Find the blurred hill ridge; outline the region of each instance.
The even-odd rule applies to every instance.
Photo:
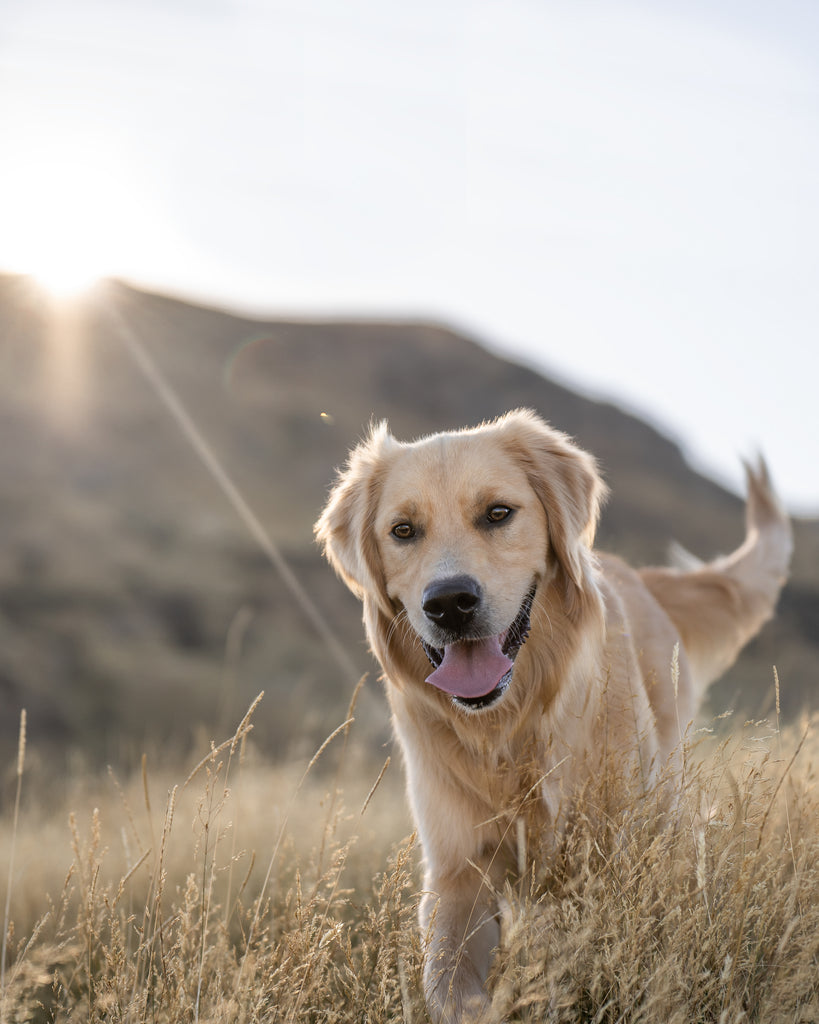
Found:
[[[256,716],[256,743],[271,756],[289,754],[322,738],[343,719],[352,687],[133,361],[117,332],[122,321],[144,345],[362,673],[372,673],[357,715],[379,744],[389,733],[374,662],[366,652],[358,605],[319,557],[311,532],[335,471],[371,420],[385,418],[401,439],[479,422],[521,405],[531,407],[597,457],[613,494],[603,514],[598,543],[638,564],[663,561],[672,538],[703,558],[734,548],[743,534],[743,502],[688,467],[679,449],[655,429],[611,404],[589,400],[439,324],[418,322],[253,320],[108,282],[85,303],[52,306],[24,279],[0,276],[0,467],[4,484],[0,496],[0,764],[12,763],[20,708],[27,707],[30,739],[61,757],[77,749],[92,763],[135,764],[144,749],[182,751],[196,738],[227,735],[260,690],[267,694]],[[784,713],[819,707],[816,667],[819,644],[819,522],[797,522],[794,573],[776,618],[711,694],[711,710],[757,715],[770,704],[774,663],[780,672]]]

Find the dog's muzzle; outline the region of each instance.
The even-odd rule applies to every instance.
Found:
[[[421,644],[434,669],[425,681],[451,695],[453,702],[468,710],[483,710],[495,704],[507,690],[513,674],[514,660],[528,637],[531,612],[536,590],[533,583],[513,621],[505,631],[495,636],[457,639],[441,648],[434,647],[421,638]],[[458,621],[462,627],[471,616],[480,598],[480,592],[474,593],[476,585],[466,589],[464,582],[475,583],[467,578],[447,581],[446,591],[432,587],[425,592],[424,611],[433,622],[442,624],[444,619],[451,627]],[[440,620],[436,620],[433,613],[443,613]]]

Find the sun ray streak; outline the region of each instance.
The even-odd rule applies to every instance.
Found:
[[[340,669],[356,685],[361,675],[333,630],[285,560],[276,544],[222,465],[169,382],[121,313],[107,303],[104,310],[113,322],[118,336],[130,355],[224,494],[245,526],[264,552],[288,589],[331,653]]]

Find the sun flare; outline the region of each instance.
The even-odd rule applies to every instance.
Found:
[[[71,266],[58,260],[51,266],[44,263],[31,275],[41,289],[53,298],[60,301],[78,298],[92,290],[99,282],[104,275],[96,271],[79,265]]]
[[[29,275],[48,293],[59,299],[72,298],[89,289],[101,278],[117,274],[146,240],[136,192],[120,164],[110,153],[78,142],[52,139],[17,153],[15,161],[0,170],[2,235],[0,242],[0,261],[4,268]]]

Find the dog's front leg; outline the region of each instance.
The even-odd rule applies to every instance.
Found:
[[[475,867],[467,866],[455,877],[427,877],[425,894],[420,905],[420,922],[427,944],[424,973],[424,992],[431,1019],[438,1024],[484,1024],[490,1020],[489,1012],[491,1001],[485,987],[493,953],[499,942],[500,932],[495,901],[484,878]]]

